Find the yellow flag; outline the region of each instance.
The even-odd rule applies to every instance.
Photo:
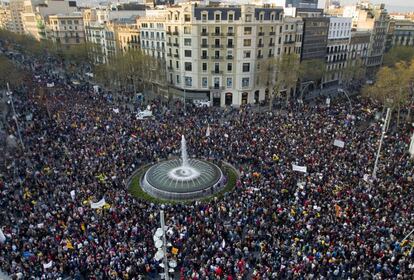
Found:
[[[72,244],[69,239],[66,239],[66,245],[67,249],[74,249],[73,245]]]

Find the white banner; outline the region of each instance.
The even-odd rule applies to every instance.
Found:
[[[210,135],[210,126],[208,125],[206,132],[206,137],[209,137]]]
[[[306,173],[307,171],[307,167],[305,166],[300,166],[293,164],[292,165],[292,170],[295,171]]]
[[[50,263],[43,264],[43,267],[44,269],[51,268],[53,264],[53,261],[48,262]]]
[[[0,228],[0,243],[5,243],[6,239],[5,235],[4,235],[2,230]]]
[[[72,200],[75,200],[75,190],[72,190],[70,193]]]
[[[334,143],[333,145],[341,148],[344,148],[345,144],[345,142],[341,140],[336,139],[335,138]]]
[[[106,201],[105,203],[105,198],[102,198],[101,200],[95,203],[91,202],[91,208],[94,209],[102,208],[105,205]]]
[[[47,87],[49,88],[54,87],[54,82],[50,83],[47,83]]]

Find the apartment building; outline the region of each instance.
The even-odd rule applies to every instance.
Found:
[[[390,39],[389,46],[387,46],[387,50],[394,46],[414,46],[414,21],[413,21],[405,19],[403,20],[391,20],[390,23],[389,27],[388,32]]]
[[[9,2],[1,1],[0,2],[0,29],[11,30],[11,17],[9,5]]]
[[[140,47],[140,36],[139,25],[137,25],[135,18],[129,18],[131,19],[115,20],[113,22],[116,27],[116,33],[118,45],[118,49],[124,52],[131,50],[138,50]]]
[[[267,6],[244,5],[238,6],[206,6],[190,4],[182,4],[182,6],[169,8],[166,23],[166,55],[167,77],[174,95],[184,97],[188,99],[204,99],[211,100],[214,106],[239,105],[258,102],[269,96],[269,88],[257,82],[258,70],[261,63],[280,54],[283,47],[283,12],[282,8]]]
[[[160,9],[158,13],[154,13],[155,10],[146,16],[148,17],[141,18],[137,20],[137,25],[139,25],[140,31],[141,48],[146,54],[160,59],[165,60],[166,56],[166,46],[171,47],[173,43],[170,36],[170,40],[167,44],[166,39],[166,16],[167,18],[166,10],[161,10]]]
[[[354,6],[349,6],[344,8],[344,17],[352,17],[352,26],[355,31],[368,31],[371,33],[370,44],[368,52],[367,67],[367,77],[373,77],[383,62],[383,57],[386,45],[389,22],[389,17],[384,4],[375,5],[365,2],[361,2]]]
[[[303,39],[301,56],[301,60],[321,59],[324,60],[326,59],[328,40],[328,36],[330,20],[328,17],[304,17],[303,20]]]
[[[348,51],[348,59],[347,63],[349,63],[355,66],[357,62],[361,64],[361,65],[366,66],[368,57],[368,52],[370,43],[371,33],[366,31],[352,31]]]
[[[343,17],[330,17],[329,29],[328,34],[327,52],[326,61],[326,72],[323,82],[325,86],[330,85],[336,84],[340,82],[342,74],[342,70],[347,66],[348,50],[349,45],[351,37],[352,19]]]
[[[61,44],[62,46],[67,47],[85,42],[85,35],[84,30],[83,17],[81,12],[75,12],[68,14],[61,14],[51,15],[47,17],[47,37],[55,43]]]
[[[24,28],[22,20],[21,13],[24,12],[24,0],[10,0],[9,5],[10,15],[10,19],[9,30],[15,33],[22,34],[24,34]]]

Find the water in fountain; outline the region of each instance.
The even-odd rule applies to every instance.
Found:
[[[200,172],[190,166],[189,162],[188,157],[186,142],[184,135],[182,135],[181,146],[181,166],[178,167],[171,170],[168,175],[171,178],[175,180],[184,181],[192,180],[200,176]]]
[[[188,167],[188,156],[187,152],[186,141],[184,135],[182,135],[181,144],[181,149],[182,163],[182,167]]]

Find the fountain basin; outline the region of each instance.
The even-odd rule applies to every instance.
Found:
[[[198,159],[187,159],[185,166],[182,160],[175,159],[161,162],[150,167],[141,179],[141,186],[144,191],[152,196],[160,199],[173,200],[188,200],[201,198],[213,195],[223,189],[225,185],[225,178],[221,169],[214,163]]]

